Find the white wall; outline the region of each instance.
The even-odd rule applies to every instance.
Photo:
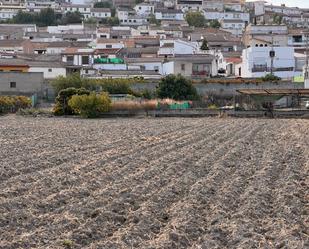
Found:
[[[139,4],[141,5],[136,5],[134,8],[137,14],[140,15],[149,15],[154,13],[154,6],[152,5],[147,5]]]
[[[206,19],[211,20],[219,20],[217,21],[224,20],[241,20],[249,23],[250,19],[250,17],[249,13],[243,12],[222,12],[216,11],[218,12],[212,11],[203,11],[203,13]]]
[[[49,67],[51,68],[43,67],[30,67],[29,70],[29,72],[39,72],[43,73],[43,74],[44,79],[53,79],[59,76],[66,76],[66,70],[63,66],[63,68],[57,68]]]
[[[242,66],[242,77],[262,77],[271,72],[269,71],[265,72],[252,72],[252,67],[260,65],[266,65],[269,69],[271,66],[271,59],[269,56],[271,49],[270,47],[252,47],[243,50],[242,59],[243,59]],[[294,48],[290,47],[275,47],[274,50],[276,55],[273,61],[273,68],[282,68],[295,67]],[[294,77],[294,76],[299,73],[295,73],[295,69],[292,71],[274,72],[275,75],[284,78],[290,78]]]
[[[199,47],[197,42],[186,42],[179,40],[175,40],[174,43],[174,53],[177,54],[192,54],[196,51],[197,51]]]
[[[105,70],[127,70],[127,68],[126,64],[95,64],[94,63],[93,68],[100,70],[98,69]]]
[[[171,62],[167,62],[163,64],[163,75],[165,75],[174,74],[175,70],[174,68],[175,66],[175,62],[173,61],[169,61]]]
[[[265,14],[265,5],[264,1],[258,1],[254,2],[254,7],[255,15],[261,15]]]
[[[142,66],[146,69],[144,70],[149,70],[153,71],[157,69],[159,74],[163,75],[163,64],[160,62],[135,62],[128,64],[128,67],[133,66],[138,66],[140,68]]]

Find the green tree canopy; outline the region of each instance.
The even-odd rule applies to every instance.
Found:
[[[83,17],[81,13],[77,11],[73,12],[67,12],[62,18],[62,24],[71,24],[82,23],[82,21]]]
[[[202,50],[209,50],[209,49],[208,45],[207,40],[203,39],[202,44],[200,48]]]
[[[186,14],[186,20],[190,26],[199,27],[204,27],[206,22],[204,15],[200,12],[195,12],[191,11]]]
[[[217,29],[221,27],[221,25],[219,21],[217,20],[212,20],[208,22],[207,25],[208,26],[212,28],[216,28]]]
[[[37,20],[38,18],[38,23],[39,21],[42,25],[43,26],[49,26],[55,24],[56,19],[56,15],[54,10],[50,8],[45,8],[47,9],[42,9],[38,15]]]
[[[45,8],[47,9],[43,9],[38,13],[31,13],[20,11],[13,18],[10,22],[12,23],[23,24],[36,24],[39,26],[46,26],[58,24],[57,23],[58,16],[55,13],[53,9],[49,8]]]
[[[110,2],[104,1],[106,2],[97,2],[94,4],[94,8],[111,8],[112,6],[111,2]]]
[[[149,22],[150,24],[154,24],[158,26],[161,24],[160,20],[157,20],[154,14],[150,14],[152,15],[149,15]]]
[[[157,94],[159,98],[171,98],[175,100],[194,100],[198,99],[198,95],[196,90],[192,83],[192,81],[178,74],[179,75],[169,75],[162,79],[159,83],[157,90]]]
[[[107,17],[109,18],[105,18],[101,20],[102,25],[103,24],[106,24],[110,26],[115,26],[119,25],[119,19],[116,17]]]

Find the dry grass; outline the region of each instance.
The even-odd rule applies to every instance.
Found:
[[[143,102],[135,101],[121,101],[113,102],[112,105],[112,110],[116,111],[119,110],[155,110],[157,107],[157,101],[155,100],[151,100],[147,101],[141,101]]]

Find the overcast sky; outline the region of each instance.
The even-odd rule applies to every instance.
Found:
[[[264,0],[275,5],[286,4],[288,6],[294,7],[298,7],[309,8],[309,0]],[[254,0],[250,0],[248,1],[252,1]]]

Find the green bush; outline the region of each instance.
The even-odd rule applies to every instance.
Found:
[[[4,113],[15,112],[23,108],[23,109],[31,107],[31,102],[30,98],[23,96],[0,96],[0,113]]]
[[[70,99],[73,95],[89,95],[90,93],[90,91],[83,88],[78,88],[70,87],[59,92],[57,97],[56,98],[56,102],[54,107],[53,112],[55,115],[70,115],[74,114],[74,112],[68,104],[68,103]]]
[[[176,100],[197,100],[199,97],[196,88],[193,86],[192,81],[178,74],[179,75],[169,75],[164,78],[162,78],[157,89],[157,96],[162,99],[166,98],[170,98]]]
[[[100,82],[99,80],[98,84],[101,86],[101,90],[105,92],[107,92],[111,94],[132,94],[133,92],[129,84],[130,83],[128,83],[124,81],[112,81]]]
[[[61,76],[52,81],[52,85],[57,95],[61,90],[73,87],[76,88],[84,88],[91,91],[99,91],[99,90],[107,92],[111,94],[134,94],[130,86],[131,83],[144,82],[144,79],[140,77],[136,78],[120,79],[93,79],[81,78],[79,74],[71,74],[66,77]]]
[[[47,109],[30,108],[26,109],[19,109],[16,114],[18,115],[25,116],[30,116],[34,117],[43,116],[52,117],[53,115],[52,111]]]
[[[281,79],[281,78],[272,74],[268,74],[260,79],[263,79],[261,80],[265,82],[268,81],[273,82],[282,80]]]
[[[102,93],[97,95],[96,93],[92,93],[89,95],[75,95],[70,99],[68,103],[70,107],[75,113],[79,113],[82,117],[93,118],[98,117],[100,113],[108,112],[110,110],[111,106],[111,101],[107,93]]]
[[[145,90],[142,90],[140,94],[142,98],[143,97],[144,99],[148,99],[148,100],[156,98],[156,94],[155,92],[148,89],[143,89]]]

